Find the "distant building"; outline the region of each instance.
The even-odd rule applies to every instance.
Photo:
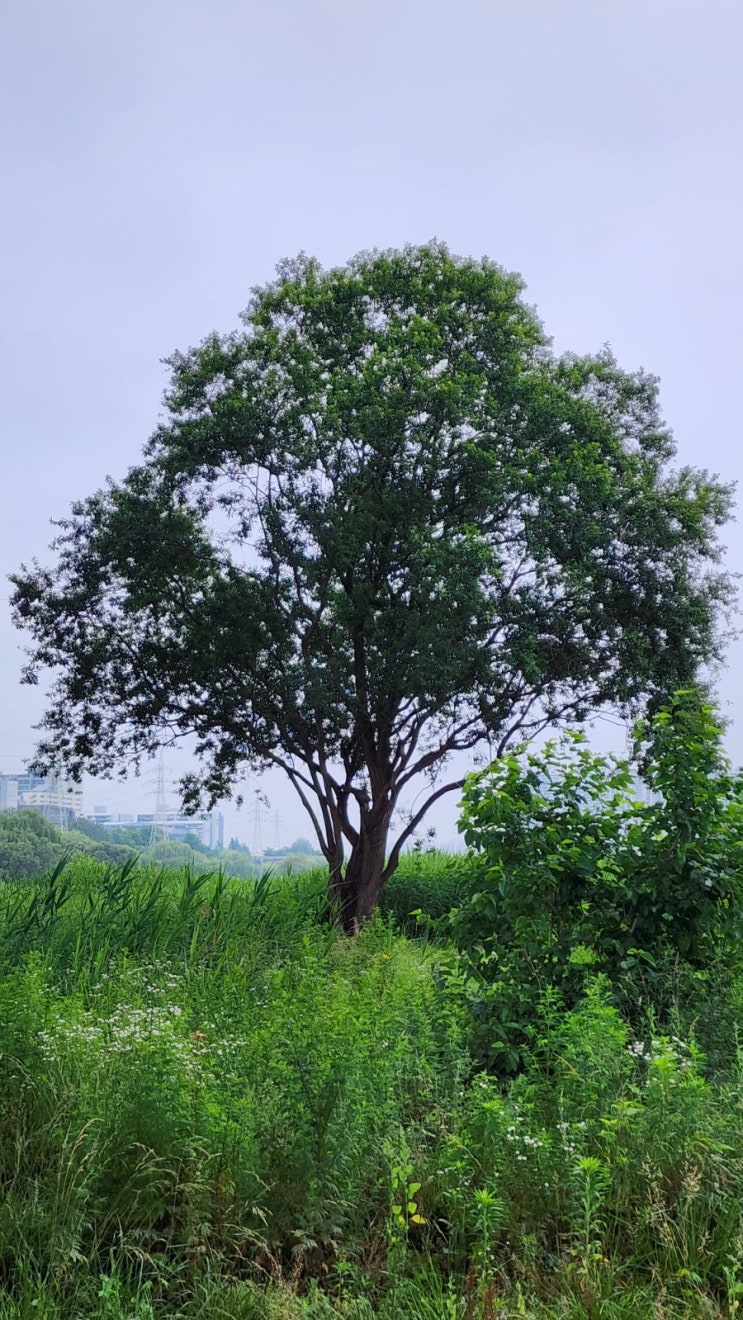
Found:
[[[0,775],[0,811],[12,811],[18,809],[19,802],[18,785],[17,779],[4,775]]]
[[[174,811],[168,811],[166,817],[159,826],[166,837],[178,841],[184,841],[187,835],[193,835],[206,847],[217,849],[224,847],[224,817],[220,812],[200,813],[194,816],[187,816]],[[123,814],[109,812],[99,803],[87,817],[106,829],[111,830],[134,826],[140,828],[151,828],[155,823],[155,813]]]
[[[86,818],[105,828],[112,829],[122,828],[136,824],[136,817],[130,813],[112,813],[108,811],[105,805],[97,804],[91,812],[86,813]]]
[[[22,771],[17,773],[0,774],[0,810],[7,811],[29,808],[37,810],[52,823],[67,829],[77,817],[83,814],[84,803],[82,786],[59,776],[41,776]]]

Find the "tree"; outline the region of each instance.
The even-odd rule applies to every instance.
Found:
[[[244,854],[249,857],[252,855],[249,847],[245,844],[239,841],[236,836],[230,838],[227,847],[227,851],[239,852]]]
[[[60,859],[61,853],[59,846],[60,832],[36,810],[21,809],[14,811],[0,813],[0,880],[4,881],[37,875],[52,867]]]
[[[75,505],[56,538],[56,567],[25,566],[13,579],[15,619],[34,639],[24,677],[32,682],[45,665],[58,670],[36,763],[99,774],[153,752],[163,741],[194,733],[201,767],[181,785],[187,806],[223,797],[240,767],[281,767],[312,819],[330,874],[329,894],[349,927],[371,913],[403,847],[434,802],[461,787],[461,775],[444,770],[451,755],[487,743],[492,753],[559,720],[580,721],[605,702],[636,715],[687,683],[720,649],[718,622],[732,593],[720,568],[716,529],[729,517],[731,489],[700,471],[670,468],[675,446],[660,418],[654,378],[621,371],[608,349],[595,357],[555,356],[533,311],[521,300],[521,280],[489,262],[455,258],[439,243],[363,255],[330,272],[305,255],[279,265],[276,282],[255,290],[238,331],[172,356],[164,417],[128,477]],[[426,789],[388,851],[390,825],[401,794],[422,777]]]
[[[317,854],[317,849],[304,837],[300,836],[291,843],[285,851],[289,853],[304,855],[313,855]]]
[[[193,852],[197,852],[208,855],[211,850],[196,833],[190,831],[185,833],[183,841]]]
[[[103,842],[110,841],[111,837],[111,833],[104,828],[101,824],[94,820],[82,816],[75,819],[75,828],[77,832],[81,833],[90,839],[96,842]]]
[[[39,875],[52,868],[67,855],[83,853],[105,863],[121,864],[132,856],[132,850],[115,844],[108,840],[96,841],[77,828],[62,832],[35,809],[22,808],[11,812],[0,812],[0,881]]]

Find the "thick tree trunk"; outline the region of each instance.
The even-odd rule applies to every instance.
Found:
[[[375,912],[383,885],[383,872],[385,861],[388,830],[388,822],[372,830],[362,829],[357,843],[352,850],[341,884],[334,889],[332,875],[330,888],[331,902],[335,891],[337,902],[340,898],[340,919],[343,929],[350,934],[356,933],[360,925]]]

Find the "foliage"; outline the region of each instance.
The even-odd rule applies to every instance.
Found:
[[[402,1134],[415,1159],[425,1163],[447,1108],[455,1104],[466,1062],[460,1014],[432,984],[426,954],[377,927],[352,944],[316,920],[317,885],[230,882],[206,876],[113,872],[78,862],[37,886],[8,884],[0,894],[0,1183],[0,1277],[15,1295],[21,1290],[18,1261],[28,1260],[47,1285],[70,1291],[69,1263],[131,1282],[133,1261],[154,1287],[164,1276],[181,1298],[197,1287],[205,1271],[257,1275],[264,1269],[313,1274],[367,1231],[383,1245],[391,1175]]]
[[[96,842],[103,842],[107,841],[116,842],[127,842],[129,841],[116,836],[116,832],[106,830],[103,825],[96,821],[83,816],[75,818],[75,829],[89,838]]]
[[[629,761],[594,754],[581,734],[569,733],[539,751],[509,753],[467,781],[461,829],[469,846],[477,849],[480,860],[470,896],[454,918],[453,929],[459,945],[467,953],[473,1008],[480,1017],[486,1057],[512,1068],[518,1064],[536,1003],[546,987],[556,987],[569,1005],[581,992],[586,972],[604,971],[627,992],[631,981],[663,979],[674,956],[695,968],[734,950],[741,937],[741,863],[743,859],[743,778],[732,776],[720,746],[721,731],[709,706],[693,691],[683,691],[636,731],[651,801],[637,801]]]
[[[149,845],[151,834],[151,824],[142,825],[124,824],[103,832],[113,841],[124,844],[139,851]]]
[[[5,879],[38,876],[51,869],[64,857],[83,854],[113,865],[122,865],[130,859],[147,868],[156,863],[171,866],[189,866],[198,857],[199,865],[234,876],[257,878],[265,868],[260,861],[252,859],[249,848],[208,850],[194,834],[184,840],[166,839],[150,845],[151,827],[124,827],[114,830],[107,830],[84,818],[77,818],[73,829],[61,831],[35,810],[24,809],[0,814],[0,881]],[[277,870],[301,871],[317,865],[317,854],[294,853],[275,863]]]
[[[0,878],[7,879],[12,877],[39,874],[54,864],[58,857],[59,832],[36,810],[22,809],[14,812],[0,813]]]
[[[305,838],[301,836],[285,847],[269,848],[264,849],[264,856],[268,857],[275,856],[282,857],[288,854],[295,854],[305,856],[321,856],[318,850]]]
[[[86,834],[75,827],[64,831],[60,833],[60,842],[65,854],[83,852],[99,861],[115,865],[120,865],[127,861],[132,855],[132,849],[126,845],[122,845],[112,840],[90,841]]]
[[[743,1289],[743,1233],[738,1195],[743,1169],[743,1072],[729,1036],[725,1071],[712,1078],[680,1004],[676,1030],[664,1035],[649,1015],[638,1030],[619,1017],[607,979],[591,976],[569,1012],[548,992],[536,1006],[523,1072],[506,1086],[476,1069],[468,1079],[461,1007],[436,985],[431,951],[377,923],[349,942],[320,921],[321,878],[251,884],[193,873],[117,872],[83,858],[38,885],[9,883],[0,892],[0,1317],[123,1320],[197,1316],[297,1320],[492,1320],[497,1315],[643,1318],[732,1314]]]
[[[655,1034],[650,1018],[636,1037],[610,1002],[610,986],[600,977],[588,982],[586,992],[569,1013],[559,1012],[548,994],[535,1013],[534,1042],[523,1073],[505,1091],[486,1073],[474,1077],[461,1128],[451,1138],[440,1173],[439,1193],[462,1246],[474,1229],[466,1187],[490,1187],[497,1192],[502,1214],[494,1257],[502,1270],[504,1257],[535,1290],[548,1275],[559,1285],[565,1307],[572,1291],[576,1315],[723,1315],[739,1295],[743,1249],[740,1208],[733,1205],[733,1181],[743,1153],[736,1107],[741,1079],[714,1087],[704,1078],[704,1059],[693,1038]],[[655,1279],[653,1290],[642,1289],[642,1277]]]
[[[106,840],[100,841],[76,829],[61,831],[36,810],[24,808],[16,811],[0,813],[0,880],[36,876],[53,867],[63,857],[69,854],[83,852],[106,863],[121,864],[131,855],[131,850]]]
[[[204,844],[200,837],[192,831],[188,831],[184,836],[183,842],[190,848],[192,852],[197,852],[203,855],[209,855],[211,850],[209,849],[208,845]]]
[[[73,775],[104,772],[155,750],[164,737],[195,734],[203,769],[184,783],[186,802],[223,797],[244,764],[283,767],[311,815],[348,928],[371,913],[404,845],[436,798],[461,786],[438,777],[450,754],[488,740],[497,746],[608,701],[633,710],[692,680],[699,664],[717,653],[716,622],[731,593],[728,579],[717,570],[717,529],[728,517],[732,491],[703,473],[670,467],[675,447],[660,418],[654,379],[621,371],[611,356],[556,358],[534,313],[521,299],[522,281],[486,260],[460,259],[435,244],[361,256],[329,272],[307,256],[281,264],[276,282],[254,292],[240,331],[172,356],[165,418],[147,445],[144,461],[122,481],[74,506],[56,541],[57,567],[24,569],[13,578],[15,618],[33,637],[28,682],[45,666],[57,670],[38,764],[63,763]],[[401,794],[423,774],[429,787],[387,855],[388,828]]]
[[[470,1065],[463,998],[442,987],[439,970],[447,956],[376,921],[349,942],[323,920],[323,874],[245,882],[207,874],[107,868],[81,857],[40,882],[8,882],[0,891],[0,1319],[154,1320],[223,1320],[492,1320],[499,1316],[631,1320],[732,1315],[743,1292],[743,1070],[732,1031],[717,1038],[715,1072],[706,1057],[707,1038],[694,1032],[698,994],[676,1003],[674,1025],[660,1027],[651,1010],[634,1027],[619,1015],[607,977],[589,975],[570,1011],[548,990],[535,1005],[522,1072],[506,1084]],[[733,1020],[743,1002],[740,968],[710,979],[704,1031],[713,1037],[719,1019]]]

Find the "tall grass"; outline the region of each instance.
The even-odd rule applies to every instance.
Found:
[[[434,989],[425,954],[379,925],[351,944],[317,920],[319,891],[311,875],[293,881],[227,882],[223,876],[106,870],[81,861],[35,884],[11,885],[0,891],[0,1079],[4,1093],[0,1123],[0,1280],[13,1298],[23,1294],[30,1268],[39,1285],[61,1300],[79,1277],[114,1270],[175,1298],[189,1297],[205,1273],[244,1277],[298,1277],[329,1268],[346,1245],[364,1238],[384,1245],[390,1169],[403,1143],[423,1159],[456,1099],[467,1065],[457,1016]]]
[[[383,890],[380,901],[381,915],[393,917],[398,928],[411,936],[435,935],[437,928],[452,910],[462,905],[471,883],[471,862],[466,854],[449,854],[437,850],[411,851],[402,855],[400,863]]]
[[[743,1068],[734,1037],[743,988],[709,973],[704,1013],[679,994],[674,1024],[630,1029],[611,1000],[607,984],[587,973],[585,994],[571,1013],[544,998],[523,1073],[506,1085],[474,1068],[468,1050],[470,995],[451,949],[401,934],[390,914],[348,941],[323,921],[323,874],[241,881],[216,875],[105,868],[82,858],[42,880],[0,887],[0,1320],[185,1317],[257,1317],[266,1320],[490,1320],[502,1316],[622,1317],[733,1316],[743,1292]],[[461,862],[437,861],[440,894],[432,862],[413,862],[398,884],[397,918],[410,919],[413,885],[438,915],[462,880]],[[714,1071],[702,1050],[714,1044]]]

